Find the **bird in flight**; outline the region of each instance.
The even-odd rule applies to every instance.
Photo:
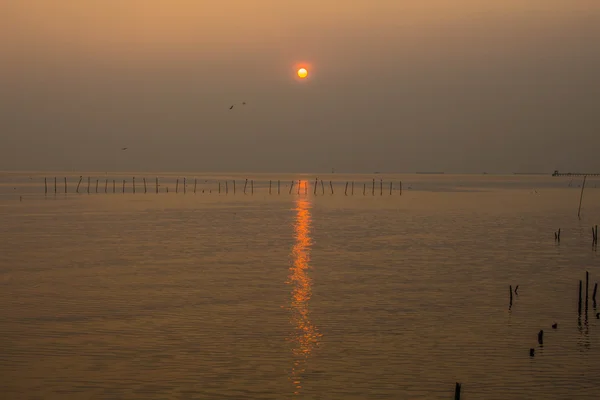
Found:
[[[230,106],[229,109],[229,110],[233,109],[233,108],[235,104],[234,104]],[[246,105],[246,102],[245,101],[240,104],[245,105]]]
[[[128,149],[127,147],[124,147],[120,150],[124,151]]]

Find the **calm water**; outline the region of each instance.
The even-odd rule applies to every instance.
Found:
[[[74,193],[80,176],[68,176],[68,195],[64,194],[63,174],[48,174],[48,195],[44,197],[44,175],[0,174],[0,393],[7,399],[451,399],[456,381],[463,383],[463,399],[597,399],[600,388],[600,323],[590,299],[588,318],[577,316],[578,281],[590,270],[590,292],[600,277],[600,259],[592,247],[591,225],[600,224],[600,180],[587,179],[581,221],[577,217],[581,179],[523,176],[380,175],[373,191],[371,176],[326,175],[314,196],[314,176],[253,175],[244,196],[244,176],[188,176],[183,194],[183,175],[161,175],[157,195],[154,176],[146,176],[148,193],[144,194],[142,175],[136,178],[136,194],[132,194],[132,174],[91,176],[89,195],[85,175],[78,195]],[[297,181],[289,194],[291,180],[309,180],[310,188],[298,190]],[[344,196],[345,182],[355,180],[354,195]],[[509,285],[520,285],[509,311]],[[544,347],[537,345],[537,331],[544,329]],[[553,231],[562,229],[562,242],[556,246]],[[529,358],[529,347],[536,347],[536,357]],[[59,177],[55,196],[53,176]],[[333,196],[328,181],[335,179]]]

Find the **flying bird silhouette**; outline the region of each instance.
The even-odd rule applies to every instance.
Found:
[[[129,148],[125,147],[120,150],[124,151],[128,149]]]
[[[229,110],[233,109],[234,105],[231,105],[229,109],[231,109]]]

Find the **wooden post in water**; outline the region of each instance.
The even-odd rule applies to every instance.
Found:
[[[233,192],[234,196],[236,192],[236,183],[234,179],[233,181]]]
[[[248,182],[248,180],[246,177],[245,181],[243,193],[246,194],[246,190]]]
[[[269,183],[269,193],[271,196],[272,190],[272,180],[270,180]]]
[[[176,195],[178,193],[179,179],[177,179],[176,182]]]
[[[135,178],[134,176],[132,179],[132,193],[134,194],[136,193]]]
[[[126,180],[123,180],[122,187],[122,193],[124,194],[125,192],[125,188]]]
[[[585,186],[587,175],[585,175],[584,178],[582,186],[582,189],[580,195],[580,199],[578,211],[578,218],[580,218],[580,212],[582,203],[582,199]]]
[[[354,193],[354,181],[352,181],[351,186],[351,194],[353,197]]]
[[[366,195],[366,183],[364,183],[363,186],[363,195]]]
[[[308,181],[306,181],[304,187],[304,194],[307,195],[308,191]]]
[[[228,182],[226,179],[225,184],[225,194],[228,195]]]
[[[461,384],[457,382],[455,388],[455,400],[460,400],[461,394]]]
[[[108,193],[108,180],[106,177],[105,182],[105,194]]]
[[[380,196],[384,195],[383,194],[383,182],[381,177],[380,179]]]
[[[56,196],[57,192],[57,179],[58,178],[54,177],[54,193]]]
[[[580,279],[579,284],[579,292],[578,309],[578,314],[581,315],[582,307],[582,282]]]
[[[96,182],[95,192],[98,193],[99,179],[97,179]]]
[[[187,184],[186,183],[186,179],[184,176],[183,181],[183,191],[185,195],[187,191],[186,188]]]
[[[76,189],[76,193],[79,193],[79,188],[82,181],[82,177],[81,175]]]
[[[598,283],[595,283],[592,297],[593,303],[594,308],[596,305],[596,297],[597,293]]]
[[[325,192],[323,180],[321,180],[322,194],[324,195]]]
[[[155,189],[157,195],[159,192],[159,181],[157,176],[155,179]]]
[[[64,177],[64,189],[66,195],[67,193],[67,179],[68,178]]]
[[[509,311],[512,307],[513,299],[513,294],[512,285],[509,285],[509,293],[510,291],[509,295],[510,297],[509,306]]]
[[[350,183],[346,182],[345,189],[345,193],[344,191],[345,196],[347,196],[348,184]]]
[[[586,284],[585,289],[585,307],[586,315],[588,310],[588,306],[589,292],[589,273],[590,272],[586,271],[586,275],[585,284]]]
[[[319,178],[315,178],[314,193],[315,197],[317,195],[318,179]]]
[[[116,193],[116,183],[114,179],[113,180],[113,193]]]
[[[277,185],[277,190],[279,196],[280,193],[280,180],[278,180]]]
[[[218,185],[218,194],[222,193],[221,192],[221,183],[219,180]]]
[[[330,181],[330,186],[332,196],[334,194],[334,190],[331,179]]]
[[[197,178],[195,178],[194,181],[194,194],[196,194],[197,190]]]
[[[298,184],[297,194],[300,195],[301,183],[301,179],[300,181],[299,179]]]
[[[146,179],[144,176],[143,180],[144,188],[144,192],[146,195],[147,191],[147,186]]]
[[[399,194],[402,195],[402,181],[400,181],[399,184]]]
[[[289,193],[290,194],[291,194],[293,186],[294,186],[294,181],[292,181],[290,186]]]
[[[393,186],[392,185],[392,181],[390,181],[390,189],[389,194],[392,195]]]
[[[254,193],[254,189],[253,180],[251,180],[251,195],[255,194]]]
[[[372,182],[372,194],[374,197],[375,193],[375,180],[373,177]]]
[[[46,196],[48,191],[47,184],[47,179],[45,176],[44,180],[45,188],[45,194]]]
[[[89,195],[90,191],[90,177],[88,177],[88,181],[87,192]]]

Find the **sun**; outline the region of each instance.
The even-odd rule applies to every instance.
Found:
[[[306,78],[308,76],[308,72],[306,68],[299,68],[297,72],[298,77],[302,79]]]

